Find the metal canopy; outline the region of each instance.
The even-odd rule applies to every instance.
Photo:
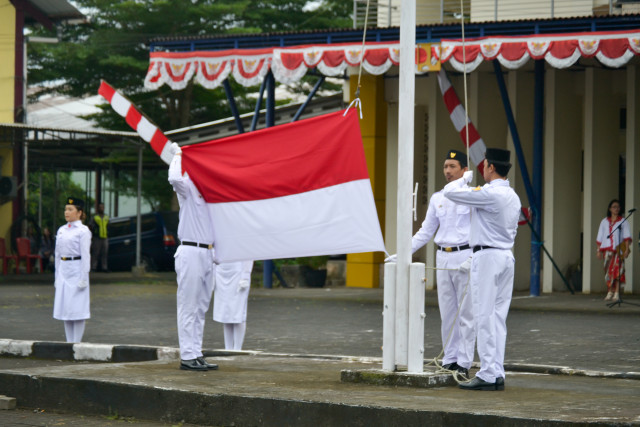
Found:
[[[30,171],[92,171],[101,166],[108,167],[109,163],[99,162],[115,150],[137,148],[143,144],[136,132],[101,131],[93,131],[42,127],[29,125],[0,123],[0,141],[4,141],[8,145],[15,146],[25,140],[28,147],[28,166]],[[118,169],[137,169],[137,152],[132,152],[131,157],[117,163]],[[161,161],[155,162],[147,161],[145,168],[152,168],[166,167]]]
[[[60,21],[78,19],[85,19],[86,17],[75,7],[66,0],[24,0],[19,3],[29,4],[39,11],[52,21]],[[26,18],[30,18],[28,14]]]

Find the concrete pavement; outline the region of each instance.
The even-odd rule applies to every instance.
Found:
[[[185,422],[202,425],[502,425],[639,425],[640,369],[640,327],[640,307],[625,304],[609,309],[599,296],[559,294],[534,298],[516,294],[508,320],[507,365],[507,389],[503,392],[467,392],[450,386],[431,389],[366,385],[341,382],[341,371],[380,368],[382,290],[342,288],[300,289],[252,289],[245,349],[256,350],[246,354],[231,354],[214,350],[222,347],[222,328],[208,317],[204,342],[209,360],[219,364],[221,370],[204,373],[179,371],[170,351],[163,352],[159,360],[126,363],[56,362],[8,357],[0,358],[0,393],[18,397],[18,406],[47,408],[83,414],[107,414],[116,408],[119,415],[169,422]],[[177,347],[175,324],[175,286],[171,272],[133,279],[129,274],[92,276],[92,318],[87,324],[85,342],[128,346]],[[36,279],[0,280],[0,339],[54,343],[63,340],[62,324],[51,319],[53,288],[43,275]],[[437,355],[441,346],[435,291],[427,293],[427,317],[425,325],[425,348],[429,357]],[[627,298],[629,302],[640,303],[636,296]]]

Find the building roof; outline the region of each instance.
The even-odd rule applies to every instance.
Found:
[[[30,4],[52,21],[59,21],[81,19],[85,19],[85,16],[74,6],[66,0],[23,0],[24,3]],[[27,11],[28,16],[30,16],[28,9]]]
[[[150,39],[151,51],[183,51],[263,48],[268,47],[283,47],[310,44],[326,44],[362,42],[362,29],[337,29],[308,30],[243,34],[221,34],[186,36],[158,37]],[[574,32],[613,31],[636,29],[640,28],[640,14],[626,14],[582,17],[535,19],[465,23],[465,37],[509,36]],[[416,26],[416,42],[431,42],[443,39],[459,38],[461,34],[461,26],[457,23],[439,23]],[[399,40],[399,27],[376,27],[367,29],[367,42],[376,42],[395,41]]]

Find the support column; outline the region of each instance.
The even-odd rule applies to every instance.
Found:
[[[618,108],[611,96],[611,86],[608,71],[590,67],[585,70],[584,138],[583,201],[584,222],[583,227],[583,293],[604,292],[606,288],[601,260],[597,259],[595,242],[600,221],[604,218],[609,201],[617,197],[618,191],[618,184],[619,154],[617,144],[612,144],[611,138],[618,133],[619,113]]]
[[[640,208],[640,147],[637,142],[640,137],[640,88],[638,83],[640,79],[640,68],[636,65],[628,65],[626,71],[626,92],[627,96],[626,103],[627,112],[626,121],[626,200],[625,207],[627,211],[633,208]],[[636,211],[629,219],[629,223],[632,233],[633,245],[630,255],[625,264],[626,272],[626,278],[625,293],[639,293],[640,286],[634,287],[634,283],[640,283],[640,248],[638,244],[640,237],[638,233],[640,222],[640,211]]]
[[[533,112],[533,75],[527,72],[511,70],[505,75],[508,95],[511,102],[512,110],[517,127],[521,146],[527,166],[527,172],[529,173],[532,160]],[[529,291],[530,267],[530,251],[532,234],[528,225],[519,227],[513,250],[515,259],[514,289],[518,291]],[[513,166],[509,173],[508,178],[516,192],[520,197],[523,207],[528,207],[532,204],[528,200],[525,183],[521,170],[522,166],[519,161],[512,161]],[[507,133],[507,147],[515,156],[516,152],[511,133]]]
[[[366,160],[377,211],[383,234],[385,233],[386,162],[387,109],[384,99],[384,81],[382,76],[363,75],[361,79],[360,98],[362,102],[362,108],[363,118],[360,123]],[[346,287],[354,287],[378,288],[380,280],[380,265],[384,260],[384,254],[379,252],[368,252],[370,253],[347,254],[347,268]],[[357,75],[352,75],[350,79],[350,99],[354,99],[357,86]]]
[[[582,122],[582,101],[575,95],[575,85],[576,73],[549,68],[545,76],[545,112],[544,181],[543,204],[544,231],[543,238],[545,246],[563,273],[567,272],[567,267],[579,264],[580,256],[581,210],[577,208],[581,203],[581,183],[578,178],[581,174],[581,142],[580,137]],[[548,257],[543,257],[542,292],[547,293],[554,291],[566,291],[566,287],[557,273]]]

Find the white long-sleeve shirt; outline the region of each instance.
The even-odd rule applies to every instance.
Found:
[[[501,249],[512,249],[515,239],[521,207],[520,199],[510,186],[508,180],[500,179],[495,179],[481,187],[471,188],[465,185],[463,177],[446,185],[443,190],[444,196],[456,203],[471,207],[471,226],[469,240],[470,246],[488,246]]]
[[[622,224],[623,217],[619,217],[615,223],[611,223],[610,217],[605,217],[600,224],[597,236],[596,241],[600,251],[614,251],[620,245],[620,240],[631,242],[632,238],[630,231],[629,223],[626,221]],[[618,225],[621,228],[618,230]]]
[[[419,231],[412,237],[412,253],[414,253],[420,248],[430,241],[435,236],[434,241],[438,246],[445,247],[461,246],[469,243],[470,221],[470,207],[463,205],[459,205],[444,197],[443,190],[433,194],[430,200],[426,216]]]
[[[55,256],[55,263],[56,273],[59,269],[60,262],[70,262],[68,261],[61,261],[61,257],[69,258],[81,256],[80,271],[82,275],[82,280],[88,280],[91,265],[90,256],[90,251],[92,235],[88,227],[79,220],[65,224],[59,228],[56,235]]]
[[[173,188],[176,193],[180,207],[179,214],[178,237],[181,241],[185,241],[208,244],[214,243],[214,234],[207,204],[195,185],[186,172],[182,175],[181,155],[175,155],[170,163],[168,179]]]

